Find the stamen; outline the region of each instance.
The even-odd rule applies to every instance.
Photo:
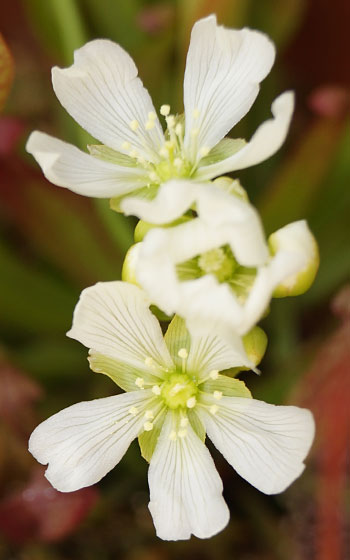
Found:
[[[190,409],[195,407],[197,403],[197,401],[195,397],[194,396],[188,399],[186,404],[187,408],[191,408]]]
[[[132,147],[131,146],[130,142],[126,141],[124,141],[122,145],[122,149],[127,150],[128,150]]]
[[[129,125],[132,131],[136,131],[137,130],[139,126],[139,122],[136,119],[132,120],[129,124]]]
[[[209,377],[214,380],[217,380],[219,376],[219,371],[217,370],[213,370],[209,373]]]
[[[213,394],[213,395],[216,400],[220,400],[222,398],[223,394],[221,391],[215,390]]]
[[[165,143],[165,147],[169,150],[175,149],[173,148],[175,147],[173,142],[171,141],[166,141]]]
[[[151,111],[152,112],[148,112],[148,117],[149,121],[153,121],[156,120],[157,116],[156,113]]]
[[[185,417],[181,419],[180,424],[181,427],[185,427],[187,426],[189,422],[188,418]]]
[[[187,430],[186,429],[178,431],[178,435],[181,439],[182,438],[186,437],[187,433]]]
[[[153,358],[151,357],[146,357],[144,361],[145,365],[148,367],[152,367],[153,363]]]
[[[180,348],[178,352],[178,356],[183,359],[187,359],[188,357],[188,353],[186,349],[187,348]]]
[[[170,111],[170,105],[165,104],[160,107],[160,111],[161,115],[165,116],[169,115]]]
[[[210,148],[206,146],[202,146],[204,147],[200,148],[199,152],[202,157],[204,157],[208,155],[210,151]]]
[[[144,430],[146,431],[150,431],[152,430],[154,426],[152,422],[145,422],[143,426]]]
[[[152,387],[152,391],[155,395],[159,395],[161,394],[161,390],[159,386],[160,385],[155,385]]]
[[[167,115],[166,122],[169,129],[174,127],[175,125],[175,117],[173,115],[169,115],[168,117]]]
[[[183,163],[182,159],[178,158],[175,158],[173,164],[174,162],[174,166],[179,170],[182,167]]]
[[[132,415],[135,416],[137,414],[138,410],[135,406],[134,406],[130,408],[128,412]]]
[[[148,420],[150,420],[154,419],[154,414],[152,410],[146,410],[145,414],[145,418]]]
[[[145,125],[145,129],[148,130],[150,130],[154,128],[155,126],[155,122],[153,121],[148,120]]]
[[[212,405],[209,410],[210,410],[210,413],[214,415],[216,414],[219,408],[217,405]]]
[[[175,441],[177,439],[177,435],[175,431],[173,431],[175,430],[171,431],[169,435],[169,439],[172,441]]]
[[[193,137],[197,137],[199,133],[199,129],[195,128],[194,127],[191,131],[191,136]]]
[[[175,128],[175,132],[178,137],[182,137],[183,131],[183,127],[181,123],[178,123]]]
[[[195,108],[193,111],[193,118],[196,119],[199,117],[200,113],[198,108]]]
[[[129,152],[129,156],[133,158],[137,159],[138,155],[139,155],[137,151],[136,150],[132,150]]]
[[[144,387],[144,383],[145,383],[143,378],[139,377],[135,380],[135,385],[141,389],[145,388]]]
[[[149,173],[149,178],[150,176],[151,181],[156,182],[156,183],[159,182],[159,178],[156,172],[152,171],[153,172]]]
[[[167,158],[168,156],[168,151],[164,145],[159,151],[159,153],[162,157]]]

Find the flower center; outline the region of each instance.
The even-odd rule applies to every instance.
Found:
[[[187,373],[172,373],[164,383],[161,390],[161,396],[168,407],[174,409],[181,407],[186,408],[184,407],[192,408],[196,401],[196,395],[198,391],[196,383],[193,380]]]
[[[200,255],[198,259],[198,265],[202,272],[206,274],[214,274],[220,282],[225,282],[231,279],[238,264],[229,248],[223,247],[208,251]]]

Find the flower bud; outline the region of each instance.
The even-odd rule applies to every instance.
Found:
[[[225,176],[216,178],[213,182],[213,184],[218,187],[222,190],[239,198],[246,202],[249,202],[248,194],[247,193],[238,180],[233,180],[232,178]]]
[[[278,285],[273,294],[273,297],[283,297],[300,295],[307,291],[314,281],[319,265],[319,256],[318,245],[305,220],[301,220],[287,225],[273,233],[269,238],[268,242],[270,251],[273,255],[281,250],[300,255],[301,258],[304,258],[305,264],[299,272],[288,277],[280,284]]]
[[[157,227],[160,228],[164,228],[173,227],[181,224],[188,221],[193,218],[187,216],[183,216],[168,224],[161,224],[163,225],[154,224],[141,220],[137,223],[134,233],[134,238],[136,244],[142,241],[149,230]]]
[[[138,255],[139,251],[141,247],[141,243],[136,243],[130,247],[126,254],[123,265],[122,270],[122,280],[133,284],[138,285],[136,278],[136,267]]]
[[[268,339],[266,333],[258,326],[254,326],[243,338],[243,343],[248,357],[253,363],[256,367],[260,363],[265,353],[267,347]]]

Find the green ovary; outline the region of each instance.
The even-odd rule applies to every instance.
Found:
[[[186,403],[191,397],[195,397],[198,391],[197,385],[189,375],[180,373],[173,373],[164,383],[161,391],[161,395],[165,403],[169,408],[174,409],[181,407],[186,407]]]
[[[231,250],[227,247],[223,247],[204,252],[198,259],[198,265],[202,272],[206,274],[214,274],[219,282],[228,282],[233,276],[238,264],[232,254]]]
[[[190,176],[192,167],[190,163],[185,160],[181,159],[178,165],[175,164],[174,160],[168,159],[163,159],[159,164],[155,165],[155,171],[158,176],[160,181],[163,182],[167,181],[173,178],[184,178]]]

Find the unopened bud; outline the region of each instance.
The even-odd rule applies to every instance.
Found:
[[[238,180],[231,179],[231,178],[226,176],[222,176],[214,180],[213,184],[218,187],[222,190],[228,193],[238,197],[244,201],[249,201],[247,193]]]
[[[265,353],[267,347],[268,339],[266,333],[259,327],[255,325],[243,338],[243,343],[247,356],[256,367],[260,363]]]
[[[136,278],[136,269],[139,251],[141,247],[141,243],[136,243],[130,247],[126,254],[123,265],[122,270],[122,280],[133,284],[138,285]]]

